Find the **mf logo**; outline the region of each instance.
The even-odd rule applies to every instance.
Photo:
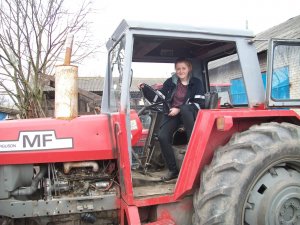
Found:
[[[23,131],[21,132],[20,132],[18,140],[0,141],[0,152],[15,151],[39,150],[62,149],[74,148],[73,147],[73,139],[71,138],[56,138],[56,136],[55,131]]]

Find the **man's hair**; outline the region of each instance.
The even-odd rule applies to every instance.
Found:
[[[177,64],[180,63],[185,63],[189,68],[191,72],[192,68],[192,64],[190,60],[184,57],[179,57],[181,58],[177,58],[175,62],[175,68]]]

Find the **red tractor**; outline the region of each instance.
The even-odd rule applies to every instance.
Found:
[[[52,118],[6,121],[0,123],[0,221],[2,225],[14,224],[27,225],[84,224],[91,223],[96,224],[169,225],[173,224],[184,225],[194,224],[201,225],[295,225],[300,223],[300,116],[292,109],[300,105],[300,42],[284,40],[271,40],[268,51],[267,85],[265,90],[252,32],[244,31],[199,28],[195,27],[122,21],[107,43],[108,61],[100,115],[80,116],[70,120]],[[225,83],[231,92],[231,99],[235,99],[237,103],[222,101],[223,95],[219,95],[221,105],[209,103],[211,94],[207,94],[207,108],[198,112],[191,138],[188,144],[182,131],[174,135],[174,146],[180,171],[178,179],[173,182],[160,182],[159,177],[164,168],[156,135],[164,101],[157,96],[155,101],[148,100],[139,112],[133,109],[131,94],[135,88],[135,67],[145,63],[152,66],[153,74],[159,74],[158,64],[173,63],[177,57],[188,57],[193,63],[193,75],[201,80],[207,93],[211,93],[210,83]],[[144,147],[139,144],[143,128],[141,120],[146,114],[151,122],[147,128]],[[242,89],[229,81],[238,79],[244,89],[238,93],[233,91]],[[153,96],[157,95],[157,91],[153,89]],[[287,87],[288,93],[282,94]],[[140,151],[134,151],[138,146]]]

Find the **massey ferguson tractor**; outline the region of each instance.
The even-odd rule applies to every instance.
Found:
[[[261,43],[267,40],[257,40],[250,31],[211,29],[176,25],[130,22],[123,20],[107,43],[107,67],[100,114],[80,116],[71,119],[53,118],[18,120],[0,122],[0,225],[76,225],[80,224],[127,225],[300,225],[300,119],[296,109],[300,104],[300,43],[292,40],[269,40],[267,67],[254,47],[257,41]],[[194,76],[202,80],[206,104],[198,113],[190,140],[186,141],[184,128],[180,128],[174,135],[173,145],[180,173],[177,179],[169,182],[163,182],[159,179],[165,169],[157,138],[160,121],[167,103],[153,83],[149,83],[142,88],[139,109],[133,95],[136,91],[137,68],[145,64],[153,75],[160,75],[159,65],[173,65],[178,56],[192,60]],[[211,83],[225,83],[231,93],[217,93],[211,90]],[[262,78],[262,72],[266,72],[266,84]]]

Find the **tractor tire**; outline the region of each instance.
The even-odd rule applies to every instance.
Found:
[[[211,164],[204,169],[201,176],[200,187],[195,193],[193,201],[195,210],[193,218],[193,224],[198,225],[291,225],[300,225],[300,127],[296,125],[287,123],[267,123],[253,126],[249,130],[235,134],[225,146],[219,148],[215,153]]]

